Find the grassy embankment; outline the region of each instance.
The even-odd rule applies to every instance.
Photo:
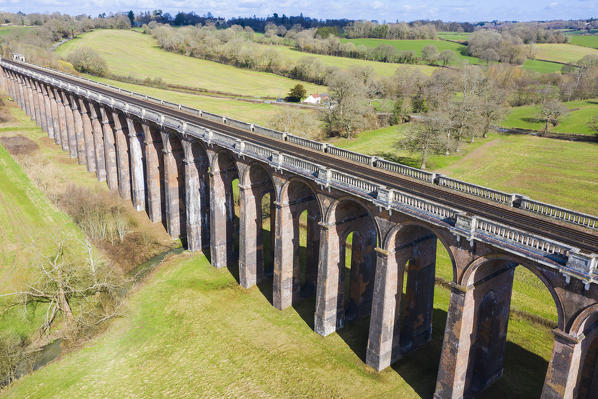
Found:
[[[12,292],[22,287],[24,282],[35,276],[35,265],[43,261],[42,255],[50,257],[56,250],[56,241],[61,240],[68,242],[84,238],[81,232],[67,215],[56,208],[36,186],[30,181],[25,173],[2,145],[0,140],[0,294]],[[30,337],[45,315],[45,306],[40,307],[16,308],[0,316],[0,331]],[[28,137],[36,134],[37,128],[22,114],[18,114],[17,118],[0,122],[0,139],[20,135]],[[0,303],[4,303],[10,299],[0,297]],[[77,252],[77,247],[71,249]]]
[[[39,263],[44,261],[43,256],[55,255],[58,241],[64,241],[67,258],[71,262],[86,261],[85,249],[78,243],[85,237],[71,217],[56,206],[73,187],[89,190],[90,195],[109,195],[106,185],[97,181],[94,174],[88,173],[83,165],[79,165],[50,140],[13,102],[1,97],[5,104],[0,110],[3,120],[0,124],[0,294],[16,291],[34,276]],[[121,244],[112,245],[102,242],[97,242],[103,249],[97,253],[107,259],[119,258],[116,264],[124,268],[135,266],[135,261],[162,251],[176,245],[159,225],[150,223],[145,214],[136,212],[130,203],[114,196],[111,205],[120,209],[128,224],[128,233]],[[26,313],[22,307],[13,308],[9,313],[0,316],[0,330],[11,330],[19,335],[30,336],[40,324],[40,317],[45,317],[45,306],[29,307]]]
[[[274,116],[283,106],[264,103],[253,103],[226,98],[191,94],[121,82],[103,78],[87,75],[87,78],[158,98],[211,112],[252,123],[256,123],[267,127]],[[315,111],[304,109],[303,112],[313,112]]]
[[[573,101],[564,103],[570,111],[561,117],[558,125],[550,129],[551,132],[589,135],[597,134],[589,128],[588,124],[598,113],[598,99],[585,100]],[[544,122],[539,119],[540,106],[531,105],[514,107],[507,116],[500,124],[500,127],[529,129],[541,131],[544,129]]]

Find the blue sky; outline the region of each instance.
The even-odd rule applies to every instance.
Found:
[[[0,0],[0,10],[12,12],[58,12],[72,14],[88,13],[94,16],[101,12],[116,12],[129,10],[140,11],[160,9],[173,14],[179,11],[194,11],[201,15],[211,11],[214,15],[228,17],[257,15],[262,17],[276,12],[280,14],[297,15],[301,12],[307,16],[324,18],[376,19],[380,21],[409,21],[417,19],[441,19],[447,21],[518,20],[522,21],[554,19],[576,19],[598,17],[598,0],[518,0],[368,0],[350,0],[346,1],[334,0],[238,0],[234,1],[218,0],[93,0],[75,2],[67,0]]]

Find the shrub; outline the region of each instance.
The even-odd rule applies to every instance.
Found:
[[[83,73],[89,73],[98,76],[105,76],[108,71],[108,67],[106,61],[93,49],[87,47],[83,47],[75,50],[69,54],[68,59],[76,70]]]

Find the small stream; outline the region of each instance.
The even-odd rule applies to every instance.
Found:
[[[172,248],[158,254],[133,269],[128,273],[129,277],[133,278],[136,283],[146,277],[149,273],[162,263],[165,258],[170,255],[176,255],[181,253],[185,251],[185,248],[181,246],[182,247]]]

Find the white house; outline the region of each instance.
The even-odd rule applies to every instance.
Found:
[[[327,101],[328,99],[328,95],[326,94],[312,94],[304,100],[303,101],[304,103],[313,104],[320,104]]]
[[[311,94],[310,96],[306,98],[303,102],[305,103],[312,104],[320,104],[321,102],[321,98],[319,94]]]

